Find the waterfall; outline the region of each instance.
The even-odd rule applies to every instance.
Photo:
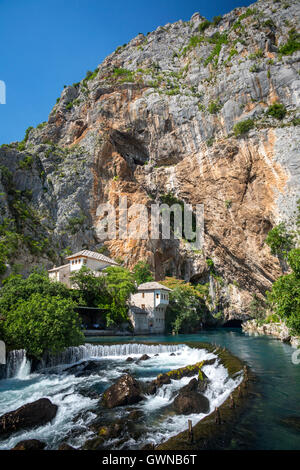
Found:
[[[94,358],[107,357],[111,357],[148,354],[157,354],[163,352],[174,352],[182,349],[185,345],[176,345],[172,344],[168,345],[154,345],[138,344],[134,343],[130,344],[97,345],[87,343],[76,347],[70,347],[61,353],[54,355],[49,355],[40,362],[37,367],[37,371],[45,368],[52,367],[62,364],[73,364],[80,361]]]
[[[164,352],[174,352],[182,349],[185,345],[163,345],[129,344],[95,345],[87,343],[76,347],[69,347],[60,353],[46,356],[34,366],[34,371],[41,371],[46,368],[53,367],[60,365],[72,364],[88,359],[104,357],[116,357],[133,355],[152,354],[156,354]],[[27,359],[25,350],[14,350],[8,353],[7,363],[4,367],[4,371],[3,378],[15,378],[23,380],[29,376],[31,369],[31,362]]]
[[[13,378],[24,379],[30,374],[31,364],[29,360],[27,359],[25,350],[13,350],[8,353],[7,359],[7,363],[5,367],[4,374],[4,378]]]

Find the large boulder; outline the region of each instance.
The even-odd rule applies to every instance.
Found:
[[[131,375],[127,374],[122,376],[119,380],[105,391],[102,398],[102,403],[105,407],[109,408],[113,408],[119,406],[129,405],[137,403],[143,399],[141,386]]]
[[[40,441],[36,439],[27,439],[29,440],[24,440],[17,443],[11,450],[28,450],[33,451],[38,450],[42,450],[46,447],[46,443]]]
[[[194,391],[186,391],[179,394],[175,399],[173,404],[175,409],[176,413],[181,414],[204,413],[209,413],[209,400],[205,396],[198,393]]]
[[[180,393],[193,391],[201,393],[205,392],[207,388],[209,381],[208,377],[201,370],[201,374],[199,374],[198,379],[195,378],[191,379],[189,383],[180,389]]]
[[[189,383],[180,389],[180,393],[195,391],[197,391],[198,385],[198,381],[196,378],[192,378]]]
[[[84,450],[102,450],[106,447],[107,443],[110,439],[117,439],[118,442],[123,441],[123,444],[128,438],[128,433],[130,436],[130,430],[134,424],[127,417],[116,420],[116,421],[112,423],[95,423],[89,428],[98,435],[86,441],[82,448]]]
[[[4,435],[24,429],[32,428],[43,425],[51,421],[56,415],[58,406],[54,404],[47,398],[42,398],[34,402],[22,406],[16,410],[5,414],[0,417],[0,435]]]
[[[149,360],[150,358],[151,357],[146,354],[143,355],[137,360],[142,361]]]

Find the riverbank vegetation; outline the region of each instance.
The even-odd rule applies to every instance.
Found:
[[[135,292],[136,285],[133,273],[121,266],[105,268],[105,276],[97,276],[87,268],[83,268],[71,277],[71,281],[77,288],[69,289],[63,283],[50,281],[47,272],[41,271],[35,271],[24,280],[21,275],[12,275],[3,281],[3,286],[0,292],[0,336],[6,343],[9,349],[25,349],[30,356],[40,358],[46,352],[56,353],[69,346],[75,346],[81,344],[84,340],[80,318],[75,308],[79,306],[85,306],[103,308],[106,313],[106,326],[117,325],[128,320],[127,313],[127,302],[131,293]]]
[[[54,353],[61,351],[64,347],[77,345],[83,342],[84,337],[80,327],[80,320],[78,315],[75,311],[76,303],[72,297],[71,291],[61,283],[50,281],[46,273],[40,272],[34,272],[25,280],[19,275],[13,275],[6,279],[0,292],[0,335],[10,349],[25,349],[30,356],[40,358],[46,351]]]
[[[208,309],[206,305],[206,301],[208,298],[208,286],[199,284],[195,286],[188,282],[168,276],[165,281],[161,281],[162,284],[171,289],[172,289],[169,294],[169,304],[166,311],[166,331],[176,333],[174,334],[192,332],[199,329],[204,321],[208,313]]]
[[[296,335],[300,335],[300,248],[294,248],[288,254],[288,263],[292,271],[290,274],[283,275],[276,280],[272,286],[271,291],[267,293],[267,297],[268,305],[275,314],[286,323],[287,327],[290,328],[292,333]]]
[[[134,276],[130,271],[123,267],[119,266],[109,267],[104,270],[105,276],[97,276],[85,266],[71,277],[72,284],[78,288],[71,291],[78,305],[98,308],[102,308],[106,310],[106,326],[118,325],[123,321],[128,321],[127,312],[128,309],[127,304],[130,294],[135,292],[136,286]]]
[[[281,276],[273,283],[272,288],[267,294],[265,304],[255,299],[252,301],[259,304],[258,313],[258,320],[262,323],[270,321],[282,320],[294,335],[300,335],[300,250],[299,246],[300,236],[300,199],[298,202],[298,209],[294,226],[294,229],[290,229],[283,223],[276,226],[269,232],[265,241],[270,248],[273,255],[277,256],[281,263],[284,269],[288,269],[288,273]]]

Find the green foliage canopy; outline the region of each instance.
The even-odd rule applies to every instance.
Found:
[[[175,334],[189,332],[199,328],[201,322],[207,312],[207,309],[205,305],[205,299],[208,294],[207,286],[200,285],[198,286],[194,286],[190,283],[174,278],[170,277],[160,283],[173,290],[169,294],[169,304],[166,313],[166,328],[175,332]]]
[[[267,299],[270,309],[282,319],[295,335],[300,335],[300,252],[299,243],[300,211],[300,201],[297,202],[298,212],[296,216],[296,230],[288,232],[284,224],[280,224],[272,229],[269,233],[266,239],[266,243],[270,246],[272,253],[278,256],[284,256],[293,272],[289,274],[281,276],[273,283],[271,291],[267,293]]]
[[[265,242],[270,248],[273,255],[286,257],[289,250],[292,248],[293,244],[292,236],[288,233],[286,227],[284,223],[280,223],[268,232]]]
[[[153,275],[150,269],[150,264],[145,261],[139,261],[135,266],[133,270],[133,276],[138,285],[146,282],[150,282],[154,280]]]
[[[68,346],[73,346],[81,344],[84,340],[84,336],[80,329],[80,320],[74,309],[76,305],[71,299],[62,298],[58,296],[45,295],[40,293],[35,293],[26,300],[21,298],[14,307],[5,314],[4,331],[4,337],[7,344],[16,349],[25,348],[28,354],[37,358],[41,358],[45,352],[54,353],[61,351]]]

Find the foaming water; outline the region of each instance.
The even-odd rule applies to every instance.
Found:
[[[31,369],[31,364],[29,360],[27,359],[26,354],[25,354],[20,365],[16,371],[15,375],[16,377],[17,378],[21,380],[26,380],[29,376]]]
[[[185,346],[183,345],[149,345],[134,343],[130,344],[96,345],[87,343],[77,347],[70,347],[60,354],[50,356],[40,362],[39,369],[50,367],[63,364],[73,364],[80,361],[85,360],[99,358],[121,358],[124,356],[136,356],[144,354],[155,354],[165,352],[173,352],[178,351]]]
[[[296,427],[291,424],[283,423],[287,419],[299,418],[300,365],[293,362],[292,357],[294,350],[289,344],[281,342],[269,336],[257,336],[245,334],[241,328],[218,328],[203,331],[197,334],[192,334],[173,336],[161,335],[152,337],[151,342],[210,342],[228,348],[232,353],[248,363],[258,380],[255,384],[256,394],[252,397],[249,408],[241,417],[234,431],[234,437],[228,446],[229,449],[288,450],[300,450],[300,434]],[[129,342],[135,342],[138,338],[130,337],[125,337],[120,341]],[[115,337],[105,337],[105,343],[115,341]],[[149,341],[149,336],[139,337],[139,341]],[[99,342],[99,338],[89,338],[89,341]]]
[[[217,362],[217,364],[203,367],[203,370],[210,380],[207,390],[204,394],[208,399],[210,404],[210,408],[208,414],[199,413],[187,415],[168,414],[164,412],[172,403],[179,389],[188,384],[192,377],[185,377],[179,380],[172,380],[170,385],[165,385],[161,387],[156,395],[147,397],[146,401],[141,405],[141,409],[146,412],[157,413],[157,418],[153,420],[153,423],[149,424],[148,431],[145,436],[136,442],[130,441],[131,448],[137,449],[147,443],[151,443],[156,444],[166,440],[181,431],[187,428],[187,423],[190,419],[194,425],[206,416],[214,411],[216,407],[221,405],[242,381],[242,372],[234,379],[229,378],[227,370],[222,365]]]
[[[30,374],[28,362],[25,355],[17,354],[14,358],[14,364],[19,358],[19,365],[10,369],[15,371],[14,377],[0,381],[0,404],[1,414],[43,397],[47,397],[58,406],[58,413],[52,422],[33,430],[19,432],[0,442],[0,449],[10,449],[21,440],[34,438],[46,442],[48,449],[55,449],[63,439],[75,447],[81,447],[86,440],[94,435],[89,426],[101,411],[99,400],[104,390],[123,374],[125,369],[141,380],[151,380],[161,373],[217,356],[202,349],[190,348],[184,344],[156,345],[134,344],[112,345],[87,345],[72,349],[52,361],[45,361],[42,369]],[[132,439],[128,438],[127,444],[133,448],[139,448],[146,442],[159,442],[181,431],[187,425],[187,419],[192,419],[194,424],[205,416],[201,414],[180,417],[170,414],[170,406],[180,388],[189,382],[192,378],[182,378],[160,388],[154,396],[147,396],[133,408],[139,408],[143,413],[146,432],[143,433],[143,438]],[[204,371],[211,380],[206,395],[210,402],[210,412],[223,401],[239,383],[240,377],[234,380],[229,379],[226,369],[216,361],[214,365],[206,366]],[[86,377],[76,373],[86,364],[86,360],[92,360],[100,366]],[[147,361],[127,362],[126,359],[129,355],[136,359],[143,354],[151,356]],[[126,410],[120,408],[113,411],[112,420],[117,416],[122,417]],[[111,441],[108,445],[112,448],[118,448],[119,444]],[[68,357],[72,358],[70,364],[65,363]],[[90,392],[97,392],[96,399]]]
[[[29,375],[31,367],[31,362],[27,359],[25,350],[14,350],[9,352],[7,359],[7,364],[5,370],[5,377],[7,378],[16,377],[20,379],[25,379]]]

